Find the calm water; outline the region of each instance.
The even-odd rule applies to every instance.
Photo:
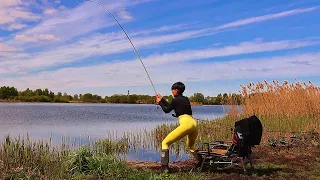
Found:
[[[48,140],[51,136],[55,144],[61,143],[61,137],[65,136],[80,140],[84,137],[90,136],[91,139],[106,138],[107,134],[112,134],[113,138],[121,137],[126,132],[138,132],[144,129],[148,130],[153,128],[160,124],[167,123],[173,123],[177,122],[177,118],[172,117],[170,113],[166,115],[162,112],[161,108],[157,109],[156,105],[135,105],[113,104],[55,104],[33,103],[0,103],[0,141],[7,134],[14,136],[24,136],[28,133],[29,137],[36,139],[41,139]],[[224,115],[223,106],[198,106],[193,108],[193,117],[199,119],[212,119]],[[157,149],[141,149],[141,153],[137,154],[132,152],[128,154],[127,158],[131,160],[148,160],[159,161]],[[171,156],[171,161],[186,158],[183,154],[179,157]]]

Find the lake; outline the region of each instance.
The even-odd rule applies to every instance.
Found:
[[[27,133],[31,139],[38,139],[49,140],[50,137],[53,143],[59,146],[62,136],[68,137],[76,141],[85,141],[86,137],[90,137],[90,139],[112,138],[116,139],[123,136],[126,132],[137,133],[143,130],[150,130],[158,125],[166,123],[177,123],[177,118],[172,117],[172,113],[164,114],[160,107],[155,105],[137,104],[138,105],[126,104],[82,104],[42,103],[0,103],[0,142],[6,135],[15,136],[21,136],[26,137]],[[224,110],[223,106],[193,106],[193,117],[197,119],[206,120],[210,120],[224,115]],[[140,149],[141,153],[136,153],[132,151],[125,157],[129,160],[144,160],[159,161],[159,150],[150,148],[148,149]],[[188,155],[182,153],[179,157],[172,155],[170,161],[186,159]]]

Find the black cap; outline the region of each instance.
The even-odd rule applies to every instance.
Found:
[[[185,90],[185,85],[181,82],[177,82],[173,84],[171,90],[176,89],[180,90],[179,91],[179,95],[180,93],[182,95]]]

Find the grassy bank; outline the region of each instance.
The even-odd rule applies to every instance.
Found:
[[[126,161],[120,160],[118,155],[127,151],[127,142],[123,140],[116,141],[104,140],[95,141],[95,142],[88,146],[84,146],[74,151],[66,144],[62,144],[61,148],[57,149],[51,146],[50,142],[38,141],[32,141],[28,139],[12,138],[7,136],[1,145],[0,150],[0,179],[138,179],[182,179],[200,179],[201,176],[184,174],[180,173],[171,175],[157,173],[148,169],[142,169],[138,170],[127,165]]]

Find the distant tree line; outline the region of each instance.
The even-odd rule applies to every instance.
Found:
[[[198,102],[203,104],[206,105],[218,105],[229,104],[238,105],[242,103],[242,98],[241,94],[234,94],[236,93],[230,94],[224,93],[223,96],[220,92],[216,97],[207,96],[206,98],[202,93],[194,93],[194,95],[190,97],[190,101],[194,102]]]
[[[151,104],[155,103],[155,96],[144,95],[130,94],[125,95],[123,94],[115,94],[111,96],[105,96],[104,98],[96,94],[90,94],[92,93],[69,95],[66,93],[58,92],[57,94],[47,89],[40,89],[32,90],[28,88],[24,91],[19,91],[14,87],[4,86],[0,88],[0,100],[5,101],[28,102],[55,102],[64,103],[73,102],[96,103],[103,103],[140,104]],[[230,104],[231,100],[233,104],[241,104],[241,95],[235,94],[219,94],[215,97],[209,97],[211,96],[204,97],[203,93],[195,93],[190,98],[189,96],[190,101],[195,102],[206,105],[215,105]],[[164,99],[171,103],[173,97],[172,95],[168,96],[164,96]]]

